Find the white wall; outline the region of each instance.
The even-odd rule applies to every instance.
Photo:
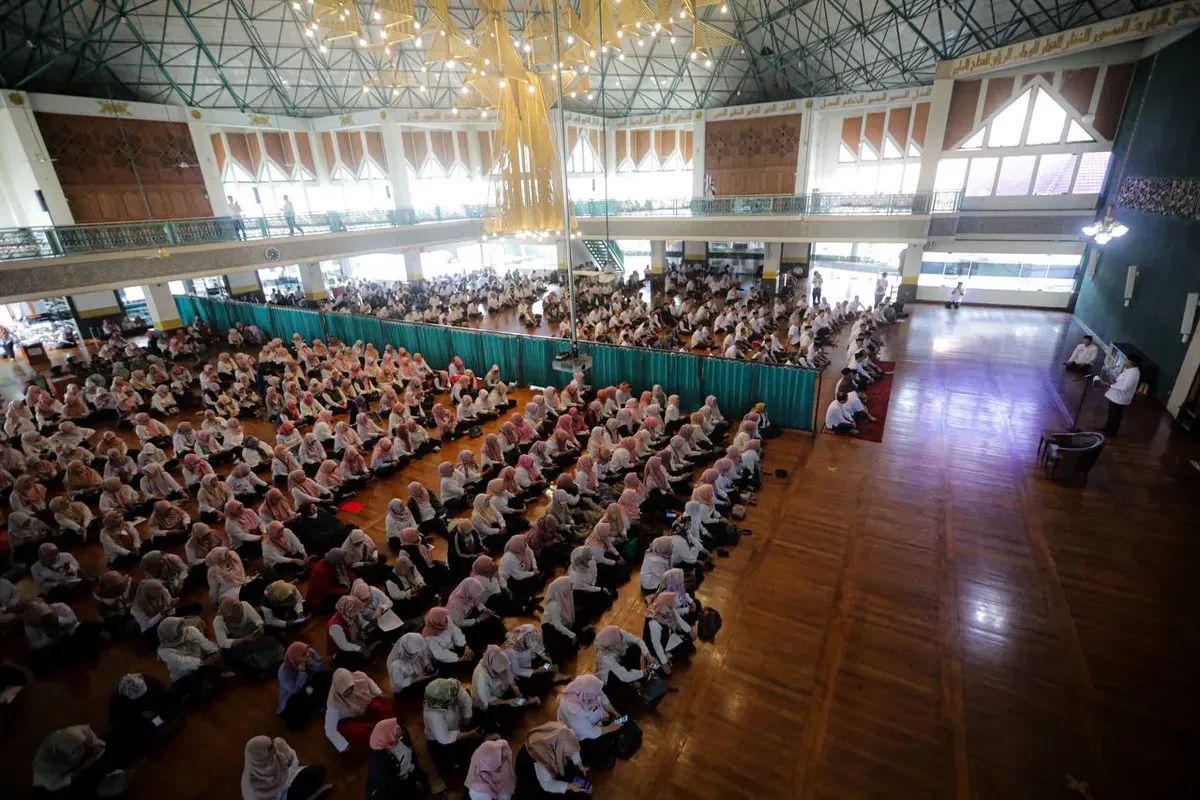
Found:
[[[1051,309],[1065,309],[1070,301],[1071,292],[1043,292],[970,289],[963,300],[966,305],[998,305],[1032,307]],[[944,302],[949,299],[950,289],[941,287],[917,286],[917,301]]]

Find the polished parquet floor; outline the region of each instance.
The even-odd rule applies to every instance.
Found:
[[[787,479],[769,477],[746,523],[755,530],[705,582],[698,595],[723,613],[725,628],[671,682],[678,687],[644,723],[645,743],[635,758],[596,780],[598,797],[657,798],[1156,798],[1196,796],[1189,760],[1196,748],[1198,727],[1196,543],[1200,446],[1179,436],[1159,407],[1140,397],[1083,490],[1046,483],[1034,470],[1038,436],[1068,426],[1081,386],[1057,367],[1081,332],[1068,314],[1023,310],[917,306],[910,321],[891,329],[884,357],[896,362],[895,384],[882,443],[790,433],[769,445],[765,470],[788,469]],[[243,743],[251,734],[284,734],[273,714],[275,686],[237,686],[206,710],[196,712],[167,752],[140,767],[133,797],[236,798]],[[103,730],[107,698],[120,674],[137,668],[162,673],[151,654],[133,645],[113,644],[91,665],[35,682],[14,707],[0,708],[0,785],[6,798],[26,791],[30,755],[47,730],[84,720]],[[304,761],[328,764],[340,797],[363,797],[364,758],[337,755],[314,723],[289,739]],[[385,502],[413,476],[431,478],[438,455],[361,494],[369,509],[351,518],[381,540]],[[642,602],[629,585],[604,621],[640,629]],[[1092,393],[1083,413],[1084,427],[1104,418],[1099,393]],[[404,714],[417,733],[418,706],[409,703]],[[323,624],[306,632],[308,640],[323,643]],[[371,672],[385,686],[382,658]],[[530,714],[552,715],[553,702]]]

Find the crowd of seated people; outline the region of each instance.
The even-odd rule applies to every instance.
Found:
[[[180,334],[179,361],[158,363],[136,347],[105,362],[113,378],[94,372],[68,402],[35,385],[5,407],[7,440],[0,443],[9,543],[0,584],[0,618],[23,626],[30,666],[39,677],[88,659],[114,637],[141,641],[161,664],[157,674],[129,673],[114,690],[112,731],[103,741],[86,725],[55,731],[39,749],[34,782],[43,791],[109,791],[128,782],[129,767],[183,726],[186,709],[216,702],[238,682],[279,681],[277,714],[294,731],[321,715],[330,752],[310,755],[326,761],[345,751],[370,752],[370,796],[419,796],[430,791],[430,765],[443,782],[464,781],[471,797],[534,797],[584,789],[588,769],[606,769],[635,746],[631,719],[656,701],[675,667],[695,652],[703,609],[695,593],[721,552],[747,532],[735,523],[734,507],[755,502],[765,442],[778,431],[762,409],[728,419],[714,396],[692,411],[659,386],[635,395],[628,385],[592,389],[578,372],[565,387],[545,387],[520,408],[496,366],[479,378],[456,357],[443,371],[391,345],[272,339],[248,353],[254,330],[226,332],[243,347],[194,364],[190,358],[222,339],[197,322]],[[315,796],[326,789],[320,766],[304,767],[284,739],[259,736],[247,742],[242,790],[246,798]],[[386,505],[386,548],[338,517],[340,501],[420,459],[438,461],[438,485],[400,479],[406,490]],[[647,605],[641,632],[594,626],[624,584],[636,578]],[[431,764],[421,764],[397,709],[406,696],[418,698]],[[440,449],[489,419],[502,423],[452,460],[439,457]],[[558,710],[512,746],[502,739],[543,704]],[[89,574],[71,551],[100,543],[107,568]],[[237,418],[267,420],[277,428],[273,442],[243,432]],[[137,358],[149,361],[140,392],[123,375]],[[374,663],[387,666],[385,687],[365,673]],[[570,674],[588,649],[596,670]],[[81,604],[92,604],[99,622],[77,616]],[[302,634],[323,627],[326,634],[311,641]],[[161,389],[173,402],[154,405]]]

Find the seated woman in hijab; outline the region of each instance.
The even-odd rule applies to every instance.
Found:
[[[334,547],[325,552],[323,558],[314,565],[309,580],[306,598],[309,608],[315,613],[329,612],[338,599],[348,594],[351,586],[356,577],[353,571],[348,568],[346,554],[340,547]]]
[[[95,579],[81,570],[79,563],[72,554],[63,552],[53,543],[43,542],[37,549],[37,560],[30,569],[32,579],[48,601],[69,601],[86,593],[90,585]]]
[[[387,657],[386,665],[393,696],[397,698],[406,689],[415,685],[420,685],[438,676],[425,638],[418,632],[409,632],[401,636],[393,646]]]
[[[219,521],[223,518],[224,507],[228,501],[234,498],[232,489],[215,474],[205,475],[201,480],[197,496],[200,520],[210,524]]]
[[[191,527],[191,519],[179,504],[160,499],[155,504],[147,525],[150,536],[146,549],[160,549],[177,546],[186,541]]]
[[[102,476],[94,469],[83,461],[77,459],[69,462],[65,470],[64,485],[69,497],[74,500],[86,503],[94,502],[100,497]]]
[[[20,618],[29,647],[31,664],[36,668],[72,665],[92,655],[96,648],[98,638],[104,629],[100,622],[81,622],[70,606],[60,602],[48,603],[40,597],[25,599],[21,609]]]
[[[673,592],[660,592],[650,603],[645,613],[643,637],[653,656],[661,665],[664,673],[670,674],[672,659],[685,659],[695,652],[695,630],[679,615],[678,602]]]
[[[128,567],[140,560],[141,542],[139,533],[119,510],[111,510],[105,513],[100,533],[100,541],[108,563],[113,567]]]
[[[482,491],[485,479],[483,472],[472,451],[467,448],[459,453],[454,469],[455,476],[463,487],[466,493],[470,494]]]
[[[416,527],[424,534],[438,533],[446,536],[447,528],[447,515],[437,495],[427,489],[419,482],[413,481],[408,484],[409,499],[406,503],[409,513],[416,522]]]
[[[470,572],[474,560],[485,551],[481,536],[472,520],[465,519],[453,520],[448,549],[448,561],[451,575],[458,579]]]
[[[130,618],[130,607],[133,600],[134,591],[131,578],[117,571],[110,571],[103,574],[93,588],[93,598],[97,614],[107,630],[111,633],[118,633],[127,628]]]
[[[250,584],[250,578],[246,573],[241,559],[236,551],[223,547],[216,547],[207,554],[204,561],[207,571],[206,576],[209,589],[209,602],[216,607],[220,599],[227,596],[236,599],[242,599],[242,592]]]
[[[508,535],[505,518],[486,494],[480,493],[475,496],[470,522],[478,536],[485,551],[491,553],[499,553]]]
[[[327,650],[334,665],[352,669],[361,669],[367,667],[380,642],[370,640],[368,626],[364,618],[365,606],[354,594],[348,594],[339,598],[335,605],[335,611],[327,623]]]
[[[388,798],[412,797],[417,798],[430,796],[428,775],[418,766],[411,736],[396,718],[379,721],[372,731],[369,742],[371,752],[367,774],[367,791],[369,797]]]
[[[256,512],[238,500],[230,498],[224,505],[225,531],[231,546],[247,559],[252,559],[261,553],[262,540],[265,533],[265,526]]]
[[[610,607],[615,597],[615,593],[597,584],[597,567],[592,549],[586,546],[579,546],[572,550],[568,575],[571,584],[577,622],[584,623],[592,621]]]
[[[241,780],[241,800],[279,800],[285,796],[293,800],[312,800],[326,795],[333,787],[325,782],[325,768],[320,765],[301,766],[297,754],[284,739],[278,737],[254,736],[246,743],[244,751],[244,764]]]
[[[423,614],[435,600],[435,596],[407,552],[401,551],[392,566],[392,571],[384,583],[384,588],[393,605],[394,612],[403,620],[408,620]]]
[[[225,481],[234,497],[242,503],[255,503],[269,490],[270,486],[253,472],[252,466],[245,462],[235,464]]]
[[[96,735],[89,725],[77,725],[54,731],[41,742],[32,761],[33,787],[49,797],[112,797],[123,793],[132,782],[132,774],[119,769],[105,742]]]
[[[343,481],[343,486],[348,493],[357,491],[367,484],[374,476],[360,449],[354,446],[347,446],[343,454],[339,467],[339,473]]]
[[[122,677],[109,702],[110,737],[109,742],[115,756],[123,763],[130,763],[151,750],[170,740],[182,727],[183,713],[180,698],[155,677],[142,673],[131,673]]]
[[[297,452],[297,457],[305,473],[312,476],[327,457],[326,450],[314,432],[305,435]]]
[[[517,756],[515,764],[518,785],[522,787],[522,796],[532,797],[545,797],[559,795],[574,791],[583,792],[583,787],[574,781],[587,775],[587,771],[582,762],[579,738],[565,723],[554,721],[541,724],[529,731],[524,744]]]
[[[314,484],[322,490],[329,493],[331,501],[335,503],[354,494],[355,490],[350,489],[340,470],[338,462],[331,459],[325,459],[318,468],[312,480]]]
[[[33,561],[40,546],[55,533],[47,524],[34,515],[21,511],[12,511],[6,522],[8,533],[8,543],[11,548],[15,561],[23,564]],[[65,546],[76,546],[83,543],[82,537],[72,536],[64,537],[60,536],[57,540]],[[65,503],[67,498],[61,498]]]
[[[510,665],[507,653],[499,646],[493,644],[488,646],[474,670],[472,678],[472,695],[475,723],[483,730],[493,733],[507,734],[517,723],[517,709],[541,704],[538,697],[527,698],[522,694]]]
[[[644,640],[613,624],[602,629],[595,637],[595,675],[602,681],[605,694],[612,699],[616,707],[627,709],[640,703],[639,691],[652,670],[657,669],[659,663],[654,660]]]
[[[565,664],[580,646],[580,634],[584,627],[577,621],[571,579],[567,576],[560,576],[551,582],[544,597],[541,621],[541,630],[546,650],[553,662],[557,664]]]
[[[324,710],[332,677],[331,673],[316,650],[302,641],[297,641],[290,644],[284,652],[283,662],[278,669],[279,691],[276,714],[281,717],[288,729],[294,731],[302,728]]]
[[[240,451],[241,462],[250,466],[252,470],[257,472],[269,468],[274,457],[274,453],[271,447],[254,436],[246,436]]]
[[[199,611],[198,607],[194,606],[184,609],[179,608],[178,600],[168,591],[162,581],[152,578],[146,578],[139,582],[131,605],[131,615],[139,630],[143,635],[154,636],[161,621],[169,616],[185,616],[186,612]]]
[[[498,569],[500,582],[510,594],[514,605],[526,609],[532,602],[533,597],[544,583],[545,575],[538,569],[538,562],[526,539],[529,534],[515,534],[509,538],[505,545]]]
[[[469,800],[510,800],[515,794],[517,781],[514,761],[510,745],[502,739],[492,739],[484,742],[477,747],[472,755],[464,786],[467,790]]]
[[[312,504],[303,504],[298,510],[298,516],[289,526],[301,540],[310,556],[322,556],[329,550],[340,545],[346,535],[346,526],[328,509]]]
[[[111,449],[105,454],[104,477],[118,477],[122,482],[131,483],[137,478],[140,470],[133,458],[115,449]]]
[[[265,567],[274,575],[291,579],[304,579],[308,573],[308,555],[303,545],[294,533],[280,522],[274,520],[266,526],[262,541],[262,556]]]
[[[450,514],[467,508],[470,504],[471,498],[468,496],[466,486],[458,476],[453,463],[444,460],[438,467],[438,472],[440,477],[439,492],[444,509]]]
[[[196,454],[190,452],[183,456],[183,466],[181,471],[184,479],[184,484],[188,491],[198,491],[201,482],[204,477],[215,474],[210,463]]]
[[[294,583],[283,580],[275,580],[267,585],[260,600],[260,608],[265,628],[274,633],[283,634],[307,622],[309,617],[305,610],[303,597]]]
[[[421,633],[425,640],[434,663],[441,674],[458,665],[470,663],[475,658],[474,653],[468,645],[464,633],[452,620],[446,608],[440,606],[432,608],[426,613]]]
[[[161,464],[151,463],[146,465],[140,480],[141,491],[147,501],[175,501],[184,500],[187,495],[183,488],[164,468]]]
[[[327,738],[340,753],[352,749],[365,749],[375,725],[382,719],[395,718],[394,702],[389,698],[385,697],[376,683],[364,673],[338,668],[333,673],[327,699],[324,728]]]
[[[141,515],[146,512],[153,501],[145,501],[137,491],[127,484],[123,483],[118,477],[104,478],[101,482],[102,490],[99,499],[99,508],[102,513],[117,512],[133,517]]]
[[[582,673],[565,686],[559,700],[557,719],[568,726],[579,740],[583,762],[591,766],[610,770],[615,763],[617,736],[623,725],[615,721],[620,715],[604,692],[604,683],[596,674]]]
[[[372,538],[360,529],[354,528],[340,545],[346,556],[348,567],[361,579],[372,585],[381,585],[392,571],[386,562],[386,555],[380,553]]]
[[[259,682],[276,673],[283,659],[283,648],[276,639],[266,636],[262,618],[250,603],[225,595],[218,604],[218,612],[213,621],[214,638],[223,651],[225,664],[241,673],[253,682]]]
[[[293,470],[304,469],[292,451],[284,445],[280,444],[275,446],[270,464],[272,479],[277,486],[286,486],[288,476]]]
[[[287,486],[291,496],[293,508],[306,503],[328,505],[333,504],[334,496],[332,492],[314,481],[305,474],[304,470],[293,470],[288,476]]]
[[[266,493],[263,501],[257,509],[258,516],[264,524],[274,521],[278,521],[288,525],[296,521],[298,515],[295,509],[280,489],[273,487]]]
[[[228,540],[220,533],[204,523],[194,522],[191,528],[191,533],[184,545],[184,551],[190,571],[188,582],[189,586],[196,585],[203,585],[205,581],[207,568],[205,561],[208,554],[217,547],[224,547],[229,544]]]
[[[458,680],[447,678],[437,678],[425,686],[423,717],[426,740],[431,758],[439,769],[451,773],[459,773],[468,762],[470,754],[479,744],[481,737],[473,722],[472,699]]]
[[[49,510],[54,514],[53,519],[60,529],[59,540],[70,546],[83,544],[84,540],[97,535],[102,521],[93,514],[86,504],[60,495],[52,499],[49,504]]]
[[[476,578],[466,576],[449,595],[445,607],[452,623],[462,630],[468,644],[474,652],[482,652],[487,644],[502,641],[506,632],[503,622],[493,611],[486,606],[486,593],[482,585]]]

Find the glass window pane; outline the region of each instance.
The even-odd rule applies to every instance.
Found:
[[[1027,91],[995,117],[990,124],[990,131],[987,142],[989,147],[1009,147],[1018,145],[1028,108],[1031,92]]]
[[[970,166],[967,178],[965,194],[969,196],[991,196],[999,158],[976,158],[970,160]]]
[[[1082,154],[1077,175],[1076,175],[1073,193],[1080,194],[1098,193],[1101,189],[1111,156],[1111,152],[1092,152]]]
[[[1067,119],[1066,111],[1051,97],[1044,91],[1039,90],[1035,101],[1029,129],[1026,139],[1026,144],[1032,145],[1057,143],[1061,140],[1063,129]]]
[[[914,143],[910,142],[908,146],[908,156],[911,158],[921,158],[921,150]]]
[[[856,161],[856,157],[852,150],[843,143],[840,143],[839,150],[838,161],[841,163],[850,163]]]
[[[920,164],[914,163],[906,164],[901,189],[902,193],[916,193],[920,170]]]
[[[968,164],[968,159],[946,159],[938,163],[934,187],[934,191],[962,191]]]
[[[887,137],[884,142],[883,151],[883,157],[886,159],[898,159],[903,158],[903,154],[891,138]]]
[[[981,149],[983,145],[986,129],[981,129],[964,142],[960,149],[964,150],[977,149]]]
[[[1020,196],[1028,194],[1036,160],[1036,156],[1018,156],[1004,158],[1001,164],[995,192],[996,196]]]
[[[874,151],[865,141],[860,144],[859,156],[862,161],[873,161],[878,160],[878,157]]]
[[[1090,142],[1094,141],[1093,137],[1089,134],[1074,119],[1069,123],[1067,139],[1067,143]]]
[[[1040,157],[1033,193],[1037,195],[1057,195],[1069,193],[1075,165],[1076,156],[1072,154],[1055,154]]]
[[[879,167],[873,165],[859,166],[851,188],[851,193],[856,194],[872,194],[876,192],[876,188],[878,177]]]
[[[879,177],[878,181],[877,192],[883,194],[890,194],[900,192],[904,169],[904,165],[895,163],[893,164],[884,164],[879,169]]]

